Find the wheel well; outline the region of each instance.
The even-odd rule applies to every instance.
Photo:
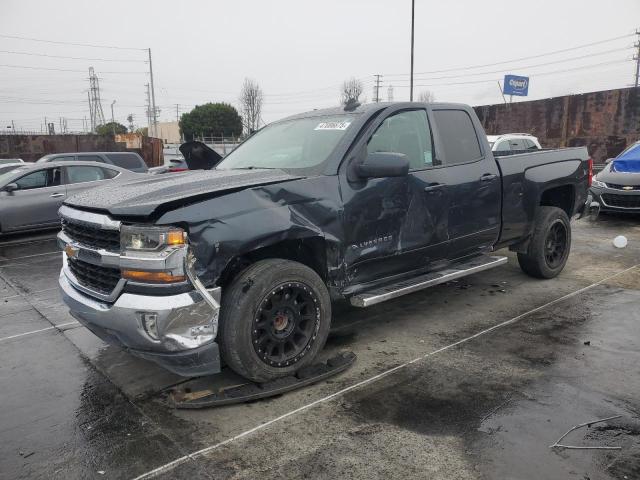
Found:
[[[310,237],[301,239],[289,240],[285,240],[278,243],[257,249],[242,255],[234,257],[227,265],[220,276],[218,283],[221,287],[228,284],[243,270],[248,266],[260,260],[272,258],[277,258],[296,261],[305,265],[312,269],[325,281],[327,280],[327,274],[325,240],[320,237]]]
[[[575,196],[574,187],[570,185],[566,185],[548,189],[542,193],[540,204],[542,206],[552,206],[560,208],[566,212],[567,216],[571,218],[575,200]]]

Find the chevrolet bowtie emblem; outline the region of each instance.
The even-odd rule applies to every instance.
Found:
[[[64,250],[66,254],[69,258],[76,258],[78,254],[79,250],[78,248],[73,246],[69,244],[67,244],[64,249]]]
[[[633,187],[631,186],[623,186],[622,189],[625,190],[633,190]]]

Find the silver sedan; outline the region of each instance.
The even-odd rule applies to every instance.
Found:
[[[102,185],[106,182],[134,179],[146,174],[138,174],[113,165],[97,164],[93,162],[74,162],[43,163],[19,165],[0,174],[0,234],[54,227],[60,223],[57,212],[65,198],[81,191]]]

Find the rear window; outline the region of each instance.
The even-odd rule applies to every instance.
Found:
[[[445,156],[445,163],[449,165],[464,163],[480,159],[482,155],[477,135],[470,116],[464,110],[435,110],[434,114],[438,130]]]
[[[134,153],[106,153],[107,157],[111,160],[114,165],[130,170],[138,172],[144,172],[148,170],[148,169],[141,157]]]
[[[82,155],[78,154],[78,159],[84,161],[88,161],[99,162],[104,163],[105,161],[101,156],[97,155]]]

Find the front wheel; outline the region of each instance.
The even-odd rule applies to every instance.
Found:
[[[569,256],[571,244],[571,228],[569,219],[565,211],[557,207],[543,206],[538,208],[534,221],[536,225],[526,253],[518,253],[518,259],[521,269],[530,276],[547,279],[556,277],[563,269]]]
[[[322,279],[310,268],[297,262],[279,259],[268,259],[256,262],[243,271],[223,294],[221,309],[219,339],[221,351],[225,361],[235,372],[252,381],[263,382],[291,374],[312,361],[322,349],[328,336],[331,318],[331,305],[328,292]]]

